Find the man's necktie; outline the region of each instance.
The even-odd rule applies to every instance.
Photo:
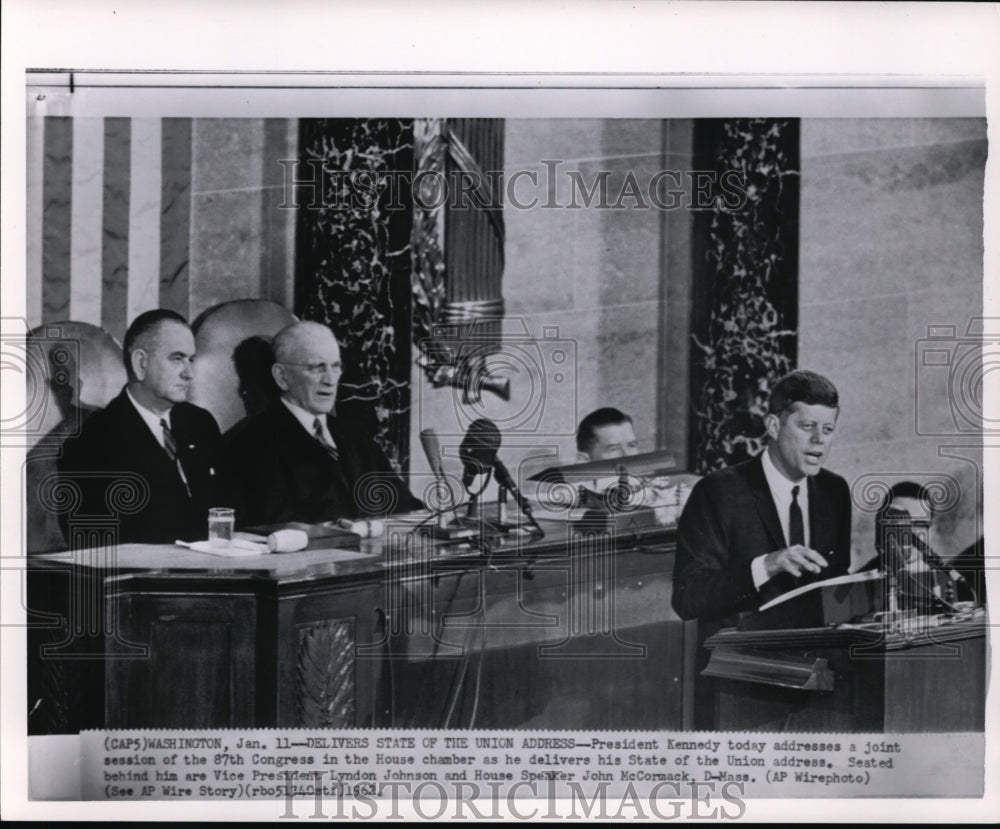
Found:
[[[317,417],[314,420],[314,435],[318,441],[329,455],[335,461],[339,459],[339,454],[335,446],[326,439],[322,426],[321,418]]]
[[[789,546],[800,545],[805,545],[805,537],[802,511],[798,502],[797,497],[800,487],[797,485],[791,489],[792,498],[789,510]]]
[[[168,424],[165,418],[160,420],[164,441],[164,448],[170,459],[176,466],[187,491],[188,496],[191,496],[190,488],[178,457],[176,441]]]

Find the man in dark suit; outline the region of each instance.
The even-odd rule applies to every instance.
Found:
[[[333,519],[383,515],[396,511],[421,508],[375,441],[373,432],[365,424],[336,417],[333,413],[341,370],[340,348],[330,328],[315,322],[297,322],[276,334],[273,344],[275,362],[271,373],[282,394],[261,412],[242,421],[227,434],[224,465],[236,496],[237,525],[248,526],[290,522],[316,523]]]
[[[672,605],[680,616],[713,622],[712,628],[728,622],[739,612],[754,610],[767,601],[796,586],[845,573],[850,564],[851,509],[848,485],[843,478],[822,468],[830,448],[840,410],[837,390],[828,379],[809,371],[795,371],[780,379],[772,390],[765,419],[768,441],[765,451],[756,458],[710,474],[696,484],[679,519]]]
[[[121,393],[104,408],[88,418],[79,436],[66,442],[59,469],[63,482],[78,489],[82,500],[75,513],[117,520],[119,542],[172,543],[175,539],[196,540],[207,538],[207,509],[217,505],[216,468],[221,439],[218,427],[210,412],[187,402],[195,350],[194,337],[184,318],[171,310],[153,310],[137,316],[126,333],[122,349],[128,380]]]

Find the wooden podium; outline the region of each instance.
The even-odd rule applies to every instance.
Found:
[[[723,629],[704,642],[711,655],[702,674],[714,688],[715,728],[722,730],[785,732],[959,732],[984,730],[986,682],[986,614],[981,608],[963,615],[913,616],[887,629],[880,623],[773,630],[749,630]]]

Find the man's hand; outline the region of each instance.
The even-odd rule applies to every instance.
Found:
[[[764,558],[764,564],[766,572],[768,578],[772,578],[782,572],[787,572],[796,577],[800,576],[804,572],[819,573],[821,569],[827,567],[828,563],[822,555],[814,550],[801,545],[793,545],[793,546],[769,553]]]

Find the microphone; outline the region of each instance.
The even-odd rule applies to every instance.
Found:
[[[520,491],[509,471],[499,458],[496,458],[493,463],[494,474],[498,483],[512,493],[521,511],[534,523],[534,521],[530,504]]]
[[[501,438],[499,430],[493,422],[483,417],[472,422],[459,449],[459,456],[463,464],[462,484],[466,489],[470,487],[476,475],[488,472],[494,465],[501,442]]]
[[[941,557],[927,544],[923,540],[914,534],[911,539],[913,547],[918,551],[925,562],[931,567],[946,573],[951,580],[955,583],[961,582],[968,584],[963,574],[954,568],[945,563]]]
[[[961,582],[967,583],[962,573],[947,565],[936,551],[931,548],[913,529],[915,521],[908,510],[900,508],[891,508],[885,512],[903,531],[898,539],[902,546],[911,545],[920,555],[922,560],[930,567],[945,573],[955,583]],[[929,523],[926,519],[922,519],[922,526],[927,527]]]
[[[420,433],[420,439],[424,452],[435,478],[440,481],[445,478],[441,457],[440,443],[437,434],[433,428],[425,428]]]

